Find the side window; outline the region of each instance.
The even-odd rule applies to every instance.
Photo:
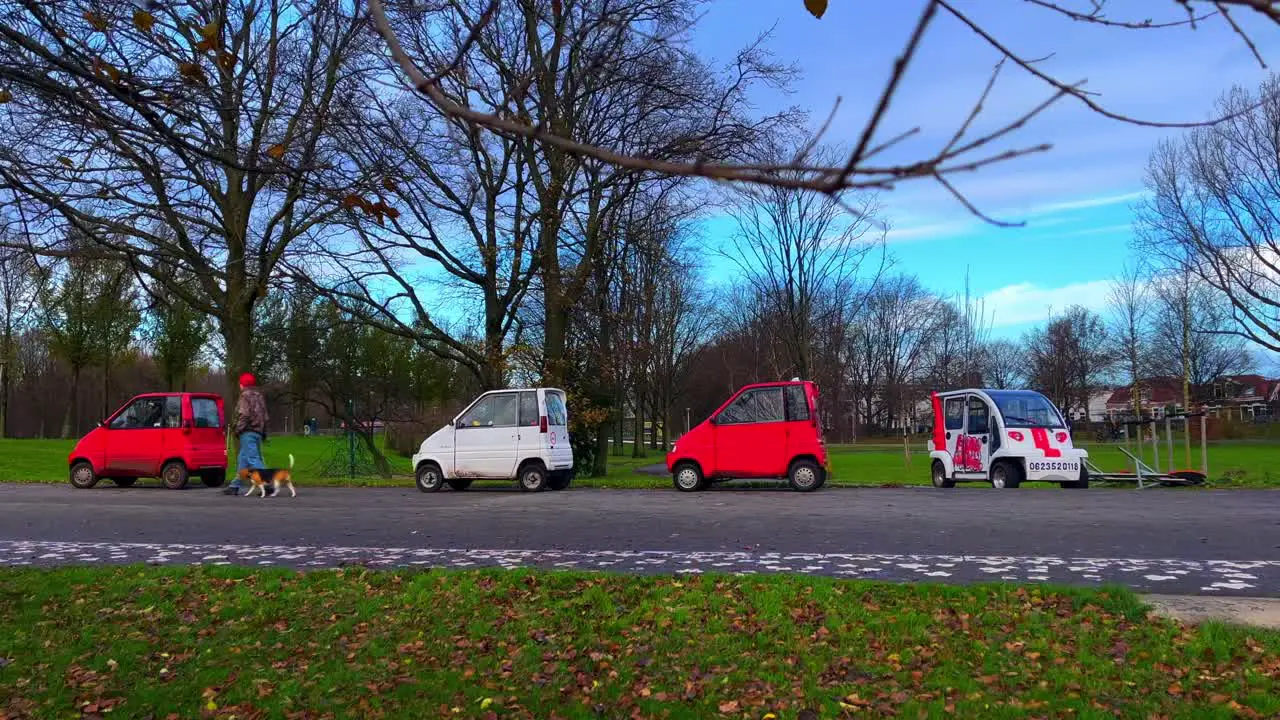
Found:
[[[944,414],[944,426],[946,430],[958,430],[962,429],[964,420],[964,398],[950,398],[945,401]]]
[[[520,392],[519,407],[519,424],[525,427],[538,426],[540,417],[538,409],[537,396],[535,391]]]
[[[800,385],[785,386],[785,401],[786,417],[788,421],[806,421],[810,419],[809,407],[805,394],[804,387]]]
[[[970,397],[968,405],[968,425],[967,434],[985,434],[989,432],[989,412],[986,403],[981,399],[977,397]]]
[[[467,427],[515,427],[518,417],[518,397],[516,393],[504,393],[487,396],[473,406],[461,419],[461,424]]]
[[[109,428],[114,429],[139,429],[160,427],[165,404],[165,398],[159,397],[152,397],[139,399],[133,403],[123,412],[110,422]]]
[[[718,424],[740,424],[774,422],[784,421],[784,405],[782,388],[761,388],[745,392],[721,412],[717,419]]]
[[[216,401],[208,398],[194,398],[191,400],[194,426],[198,428],[216,428],[220,426],[217,405]]]
[[[161,423],[162,427],[169,429],[179,428],[181,424],[182,413],[181,396],[170,396],[165,398],[164,406]]]

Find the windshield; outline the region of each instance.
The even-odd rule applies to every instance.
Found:
[[[990,391],[989,394],[998,407],[1006,427],[1017,428],[1043,427],[1048,428],[1061,428],[1065,426],[1058,411],[1046,397],[1033,391]]]

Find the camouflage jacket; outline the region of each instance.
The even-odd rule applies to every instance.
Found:
[[[237,416],[234,429],[236,435],[251,431],[266,436],[268,416],[265,400],[259,390],[255,388],[244,388],[241,392],[236,409]]]

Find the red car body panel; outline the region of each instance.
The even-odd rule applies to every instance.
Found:
[[[84,459],[90,462],[99,477],[156,477],[165,463],[171,460],[181,460],[190,472],[226,469],[227,461],[224,403],[219,395],[205,393],[151,393],[135,396],[80,440],[68,457],[68,466]],[[152,399],[180,403],[181,414],[179,422],[161,426],[112,427],[115,422],[137,402]]]
[[[680,438],[666,457],[667,470],[672,473],[679,462],[690,461],[697,463],[705,478],[778,478],[786,476],[793,460],[804,457],[812,458],[825,469],[829,468],[818,412],[818,390],[814,383],[807,381],[760,383],[742,387],[705,420]],[[784,421],[727,425],[715,423],[715,419],[744,393],[759,388],[803,386],[809,418],[794,420],[788,415]]]

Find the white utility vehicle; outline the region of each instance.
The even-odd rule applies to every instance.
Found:
[[[965,389],[932,394],[934,424],[929,444],[932,481],[935,487],[950,488],[957,482],[975,481],[990,482],[994,488],[1016,488],[1024,481],[1042,481],[1058,483],[1065,488],[1088,488],[1087,450],[1073,447],[1070,430],[1058,409],[1042,393],[1026,390]]]
[[[423,492],[435,492],[447,483],[453,490],[464,490],[475,480],[517,480],[520,489],[533,492],[547,487],[558,490],[569,486],[573,473],[573,455],[569,439],[566,397],[562,390],[549,388],[492,391],[482,394],[448,424],[427,438],[412,459],[418,488]]]

